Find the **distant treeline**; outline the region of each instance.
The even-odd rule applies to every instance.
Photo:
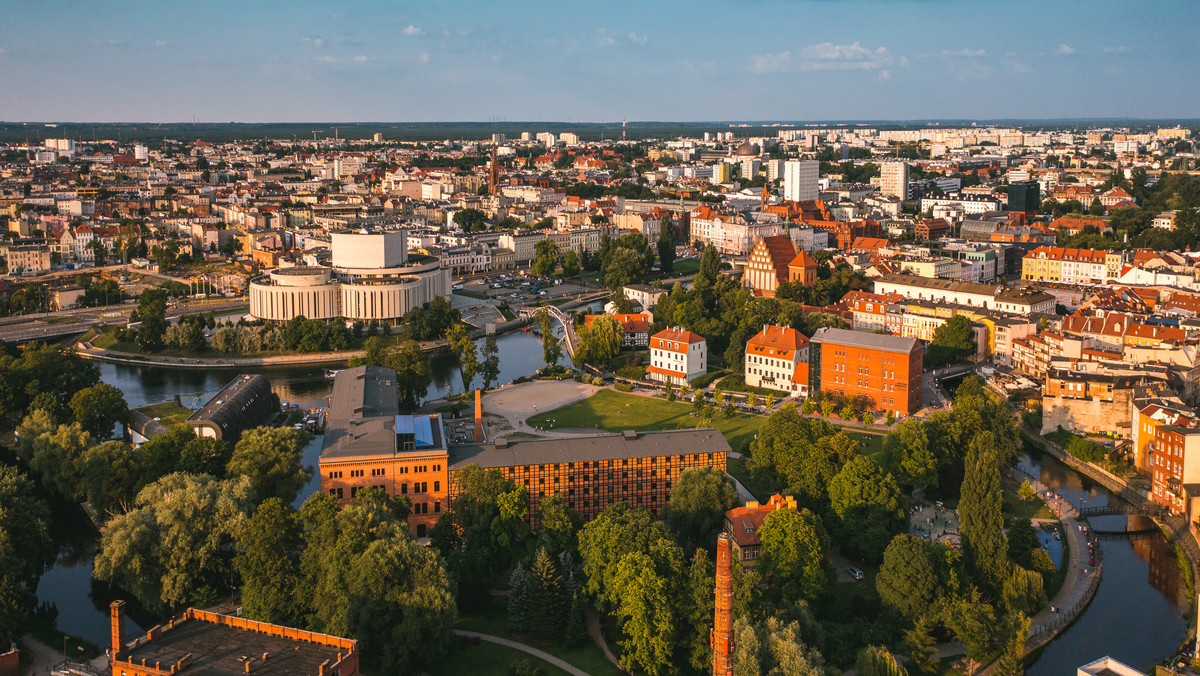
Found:
[[[154,141],[164,139],[217,142],[287,139],[313,139],[314,130],[318,139],[336,136],[350,140],[371,140],[376,132],[382,133],[385,141],[425,141],[451,139],[489,139],[495,132],[518,139],[521,132],[574,132],[584,141],[621,138],[622,122],[588,123],[526,121],[496,122],[383,122],[339,123],[314,122],[290,123],[58,123],[53,128],[37,122],[0,122],[0,143],[38,142],[47,138],[72,138],[78,140]],[[781,128],[860,126],[886,130],[968,126],[973,122],[983,125],[1020,126],[1029,130],[1081,130],[1094,127],[1116,126],[1138,129],[1181,126],[1200,129],[1200,119],[1095,119],[1017,120],[992,120],[836,121],[778,122],[750,122],[744,123],[639,121],[626,123],[626,137],[632,140],[676,137],[681,135],[698,136],[706,132],[732,131],[738,137],[773,135]]]

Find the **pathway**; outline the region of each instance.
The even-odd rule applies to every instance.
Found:
[[[594,643],[603,653],[606,659],[612,664],[620,669],[619,661],[611,651],[604,636],[600,621],[598,612],[592,606],[586,606],[586,614],[585,614],[587,630]]]
[[[540,659],[574,676],[592,676],[583,671],[558,658],[543,651],[528,645],[497,636],[462,630],[453,630],[456,635],[469,638],[475,638],[521,651]]]

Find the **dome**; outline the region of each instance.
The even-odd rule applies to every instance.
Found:
[[[736,151],[736,156],[758,156],[760,153],[758,146],[753,144],[748,139],[738,147]]]

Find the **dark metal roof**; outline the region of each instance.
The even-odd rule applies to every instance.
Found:
[[[472,464],[487,468],[568,462],[624,459],[699,453],[729,452],[731,447],[719,431],[709,428],[606,434],[592,436],[499,441],[495,444],[458,446],[450,449],[449,466],[452,471]]]
[[[922,344],[915,338],[833,328],[824,327],[817,330],[809,342],[816,343],[831,343],[907,354],[920,349]]]
[[[436,414],[425,416],[399,416],[396,370],[366,365],[340,371],[335,378],[320,458],[326,459],[373,455],[392,455],[398,453],[397,433],[407,433],[416,435],[417,451],[444,447],[440,416]]]
[[[206,425],[220,430],[222,439],[235,441],[243,430],[267,423],[274,412],[271,406],[271,391],[270,382],[261,374],[242,374],[237,376],[203,406],[189,417],[187,422],[194,425]]]

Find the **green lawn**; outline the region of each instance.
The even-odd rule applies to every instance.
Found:
[[[168,426],[183,424],[192,414],[191,410],[173,403],[167,403],[148,405],[135,409],[151,418],[160,418],[160,422]]]
[[[884,460],[883,456],[885,435],[859,431],[849,430],[843,430],[852,438],[864,444],[860,446],[859,450],[860,454],[870,457],[880,463]]]
[[[589,639],[578,648],[568,648],[560,642],[545,642],[523,637],[514,637],[507,627],[505,597],[492,597],[492,606],[489,610],[471,615],[461,615],[455,626],[458,629],[494,635],[519,641],[525,643],[552,655],[594,676],[619,676],[620,671],[606,660],[599,648]],[[476,673],[472,671],[463,671],[458,673]],[[562,673],[556,670],[552,673]]]
[[[453,649],[450,654],[433,673],[448,675],[470,674],[474,676],[509,676],[510,666],[515,662],[526,659],[544,671],[549,676],[566,676],[566,672],[521,651],[492,643],[482,641],[476,646],[469,646]]]
[[[1020,483],[1008,476],[1002,476],[1001,480],[1002,496],[1002,513],[1007,517],[1030,518],[1055,518],[1053,512],[1043,501],[1036,497],[1029,500],[1022,500],[1017,493]]]
[[[593,429],[615,432],[626,430],[642,431],[679,429],[709,426],[720,430],[734,451],[740,451],[751,441],[763,421],[764,417],[736,414],[728,418],[718,416],[710,420],[692,416],[693,409],[690,405],[653,398],[621,393],[606,389],[598,392],[590,398],[529,418],[529,425],[548,427],[552,418],[555,428],[570,428]]]
[[[78,323],[82,321],[81,317],[70,315],[57,315],[55,316],[45,317],[38,320],[44,323],[55,324],[69,324]]]

